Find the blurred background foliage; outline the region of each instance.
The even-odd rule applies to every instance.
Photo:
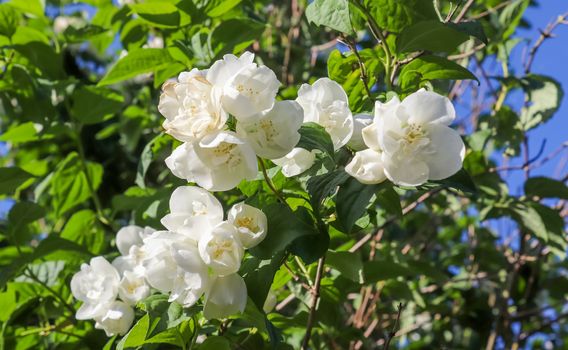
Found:
[[[527,0],[322,0],[308,1],[216,0],[91,1],[11,0],[0,3],[0,137],[1,145],[0,192],[4,213],[0,225],[0,349],[109,349],[113,348],[284,349],[299,348],[310,333],[305,349],[556,349],[568,348],[568,288],[566,250],[566,121],[550,137],[563,138],[552,151],[529,140],[533,131],[557,116],[564,93],[556,77],[534,73],[531,66],[542,45],[556,46],[565,56],[566,38],[549,40],[568,19],[561,13],[537,32],[523,15],[540,4]],[[172,309],[160,298],[140,304],[138,322],[124,339],[108,339],[89,322],[74,320],[77,304],[69,293],[69,277],[92,255],[115,256],[114,234],[128,223],[159,228],[171,191],[183,182],[171,175],[162,162],[176,145],[172,138],[162,133],[157,104],[161,83],[190,68],[206,68],[225,54],[253,50],[258,61],[273,69],[283,84],[278,96],[293,99],[300,84],[327,75],[345,87],[353,113],[372,111],[374,101],[392,90],[403,96],[425,86],[450,97],[458,107],[457,125],[469,145],[463,171],[450,179],[415,188],[362,185],[342,175],[341,166],[352,156],[347,150],[335,155],[339,170],[319,169],[298,179],[285,179],[274,166],[267,173],[295,212],[280,206],[262,177],[218,196],[226,206],[244,198],[265,209],[269,218],[269,240],[242,264],[250,299],[245,314],[223,321],[204,322],[196,311]],[[269,289],[278,297],[275,309],[266,315],[261,309]],[[558,171],[538,172],[552,163]],[[325,138],[318,134],[315,141],[325,144]],[[530,41],[518,34],[530,32]],[[325,235],[315,228],[325,226]]]

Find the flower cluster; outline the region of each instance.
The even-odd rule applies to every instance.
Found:
[[[447,97],[422,89],[406,97],[402,102],[396,96],[386,103],[376,102],[374,121],[361,129],[362,140],[368,148],[357,152],[352,160],[345,168],[346,172],[362,183],[375,184],[389,179],[395,184],[407,186],[418,186],[429,180],[442,180],[454,174],[462,167],[465,151],[465,147],[459,134],[448,126],[455,118],[455,109]]]
[[[174,175],[200,186],[184,186],[174,189],[169,202],[170,212],[160,220],[166,231],[127,225],[117,233],[116,242],[120,255],[110,263],[103,257],[95,257],[72,277],[71,286],[72,294],[83,303],[76,315],[77,319],[95,319],[97,328],[103,329],[108,335],[127,333],[134,319],[134,305],[156,291],[169,295],[169,301],[190,307],[203,297],[203,314],[205,318],[222,318],[244,310],[247,299],[246,285],[238,272],[246,249],[257,246],[267,234],[267,218],[262,211],[243,202],[234,205],[225,216],[222,205],[209,191],[224,191],[232,189],[243,180],[257,178],[257,157],[268,159],[281,166],[285,177],[297,176],[313,166],[317,152],[297,147],[302,123],[312,122],[321,125],[329,135],[335,151],[346,145],[356,152],[345,171],[364,184],[375,184],[390,179],[394,184],[414,186],[451,176],[461,168],[464,155],[464,145],[458,133],[448,126],[455,118],[454,108],[448,99],[433,92],[421,90],[406,97],[402,102],[396,96],[386,103],[376,102],[374,118],[367,114],[352,115],[346,93],[339,84],[327,78],[321,78],[311,85],[302,84],[295,101],[275,101],[280,84],[271,69],[253,62],[254,55],[246,51],[242,56],[226,55],[207,70],[194,70],[181,73],[176,81],[164,84],[158,108],[165,118],[163,126],[167,133],[182,142],[165,161]],[[269,310],[276,301],[270,294],[264,306]]]
[[[254,55],[248,51],[241,56],[225,55],[223,59],[215,62],[208,70],[195,69],[180,74],[176,82],[169,82],[164,85],[158,108],[166,119],[163,124],[165,131],[183,143],[167,158],[166,163],[174,175],[212,191],[223,191],[233,189],[242,179],[254,179],[258,173],[257,156],[268,159],[280,158],[290,152],[300,139],[299,129],[303,120],[303,110],[296,101],[276,101],[275,99],[280,83],[271,69],[253,62]]]
[[[170,199],[170,213],[163,217],[161,222],[167,230],[161,231],[133,226],[124,227],[116,235],[116,245],[121,255],[110,264],[104,257],[95,257],[87,264],[83,264],[80,271],[73,276],[70,287],[75,298],[83,302],[76,315],[76,319],[95,319],[97,328],[103,329],[107,335],[124,334],[129,330],[134,318],[133,306],[151,294],[152,288],[169,295],[169,302],[177,302],[184,307],[192,306],[204,295],[203,315],[207,318],[222,318],[244,310],[247,299],[246,284],[238,273],[245,249],[257,246],[267,234],[267,219],[262,211],[243,202],[235,204],[228,212],[226,221],[221,203],[206,190],[192,186],[183,186],[174,190]]]

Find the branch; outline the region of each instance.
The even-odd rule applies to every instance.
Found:
[[[390,346],[391,340],[395,337],[397,330],[401,314],[402,311],[404,307],[402,303],[399,303],[398,308],[397,316],[394,324],[392,329],[387,338],[385,343],[384,350],[388,350]]]
[[[313,296],[312,301],[310,308],[307,325],[306,326],[306,333],[303,340],[301,348],[303,350],[307,350],[308,346],[315,320],[317,306],[319,298],[321,281],[325,264],[325,256],[318,260],[318,264],[317,268],[315,284],[311,291]]]
[[[275,187],[272,182],[267,173],[266,167],[263,160],[264,159],[258,158],[258,161],[261,167],[261,168],[265,181],[270,189],[283,204],[287,204],[287,203],[282,195]]]
[[[351,39],[347,37],[343,37],[344,41],[342,41],[338,39],[338,41],[343,43],[348,46],[350,50],[354,53],[357,58],[358,64],[360,69],[360,73],[361,79],[363,82],[365,89],[370,101],[372,101],[373,100],[368,85],[368,76],[364,64],[356,46],[356,42],[355,44]]]
[[[444,187],[439,187],[435,189],[425,193],[416,200],[412,202],[408,205],[401,211],[404,216],[414,209],[420,204],[429,198],[433,195],[441,191]],[[362,238],[349,249],[349,252],[355,252],[363,245],[374,236],[370,233]],[[385,221],[386,222],[377,229],[376,234],[380,233],[389,225],[396,221],[397,217],[393,216]]]
[[[558,26],[562,24],[568,24],[568,21],[565,19],[568,17],[568,13],[562,14],[564,15],[559,15],[555,21],[547,25],[546,30],[542,31],[540,36],[533,47],[531,49],[529,53],[528,59],[525,65],[525,74],[529,73],[536,54],[539,48],[541,47],[545,40],[553,37],[553,30]]]
[[[454,23],[458,23],[462,21],[470,8],[473,4],[474,4],[475,0],[469,0],[464,6],[461,11],[458,15],[454,21]]]

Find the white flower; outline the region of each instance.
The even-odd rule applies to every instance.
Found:
[[[89,264],[82,264],[80,271],[73,276],[70,284],[72,293],[75,298],[84,302],[76,314],[76,318],[80,320],[93,318],[104,312],[104,306],[116,299],[120,277],[118,271],[103,257],[98,256],[91,259]]]
[[[412,186],[418,186],[429,180],[438,180],[446,178],[456,173],[462,166],[465,150],[463,142],[459,134],[448,126],[455,118],[455,110],[450,100],[444,96],[423,89],[408,96],[401,103],[396,97],[385,105],[377,102],[375,110],[375,127],[377,131],[375,140],[368,140],[372,143],[378,143],[383,152],[383,164],[386,176],[396,184]]]
[[[207,271],[207,267],[201,259],[197,248],[194,241],[185,236],[165,231],[161,231],[156,233],[144,241],[148,251],[148,257],[145,262],[146,270],[146,279],[150,285],[164,293],[170,293],[169,301],[177,301],[185,307],[193,305],[201,296],[209,285],[209,277]]]
[[[123,302],[119,301],[115,301],[108,305],[107,306],[105,312],[100,316],[95,318],[96,321],[95,328],[104,330],[107,336],[110,337],[114,335],[123,335],[127,333],[131,326],[134,320],[134,310],[130,306]]]
[[[176,301],[186,308],[195,304],[208,287],[210,283],[207,267],[204,263],[199,254],[197,247],[193,245],[174,243],[173,247],[173,256],[178,266],[177,274],[174,279],[169,301]]]
[[[223,221],[223,209],[221,203],[209,192],[201,188],[194,186],[183,186],[175,189],[172,194],[169,201],[170,213],[162,218],[161,223],[170,231],[186,235],[191,238],[197,241],[202,233],[210,230],[219,223]]]
[[[194,69],[189,72],[184,72],[179,75],[178,82],[167,82],[163,85],[158,108],[160,112],[166,119],[163,124],[165,131],[169,134],[181,141],[188,142],[197,141],[207,134],[224,128],[227,119],[227,115],[222,109],[220,103],[219,98],[212,89],[212,85],[205,77],[206,72]]]
[[[117,248],[121,254],[125,256],[129,254],[132,246],[137,246],[139,247],[143,245],[143,240],[151,235],[156,230],[150,227],[141,227],[134,225],[129,225],[124,227],[123,227],[117,232],[116,239],[116,244]]]
[[[267,220],[266,216],[262,211],[243,202],[239,202],[233,206],[228,213],[228,222],[235,226],[237,230],[237,236],[244,248],[247,249],[251,248],[257,245],[265,238],[267,231]]]
[[[271,109],[273,106],[280,83],[275,74],[271,69],[265,66],[259,66],[253,62],[255,55],[249,52],[245,52],[238,59],[235,55],[229,54],[224,56],[223,59],[215,62],[208,71],[206,77],[208,81],[212,83],[219,92],[222,105],[225,111],[235,116],[238,121],[244,121],[258,114]]]
[[[188,181],[194,181],[200,186],[210,191],[224,191],[229,190],[237,186],[242,179],[256,179],[258,168],[255,152],[246,141],[238,137],[234,132],[223,131],[206,135],[200,142],[186,143],[179,146],[166,161],[167,166],[171,169],[173,174]]]
[[[277,303],[277,298],[273,291],[271,290],[270,290],[267,295],[267,296],[263,305],[263,311],[268,314],[269,313],[274,309]]]
[[[244,253],[243,247],[237,237],[237,229],[231,224],[227,222],[222,222],[211,231],[204,234],[198,242],[199,253],[205,264],[209,266],[216,274],[224,276],[237,272],[239,270]]]
[[[348,143],[349,147],[356,151],[360,151],[366,148],[363,138],[362,133],[363,129],[368,126],[373,122],[373,116],[365,113],[361,113],[354,115],[354,129],[351,138]]]
[[[143,246],[143,240],[151,235],[155,231],[153,228],[147,227],[143,228],[135,225],[130,225],[120,229],[117,234],[116,239],[116,244],[119,251],[123,255],[116,258],[112,263],[121,275],[126,271],[132,271],[140,276],[144,275],[144,268],[142,263],[145,256],[145,250]]]
[[[247,290],[246,285],[242,277],[235,273],[227,276],[216,278],[205,297],[205,303],[203,311],[203,314],[206,319],[218,318],[225,318],[238,312],[242,313],[246,307],[247,299]]]
[[[315,161],[315,151],[309,151],[303,148],[294,148],[293,150],[282,158],[272,160],[277,165],[282,166],[282,172],[284,176],[289,177],[298,175],[311,168]]]
[[[312,85],[304,84],[300,87],[296,101],[301,105],[304,110],[304,122],[314,122],[322,126],[329,134],[336,150],[348,143],[353,133],[354,126],[353,117],[349,107],[347,95],[341,86],[337,83],[328,78],[320,78]]]
[[[120,299],[130,305],[135,305],[139,301],[149,296],[150,294],[150,289],[145,280],[145,277],[136,273],[132,271],[124,271],[122,279],[120,282],[118,292]]]
[[[236,130],[238,135],[247,140],[255,151],[258,156],[269,159],[281,158],[291,151],[300,139],[299,130],[303,120],[303,110],[297,102],[293,101],[280,101],[275,103],[273,108],[259,117],[248,121],[238,122]]]
[[[386,176],[384,172],[382,154],[372,149],[367,149],[362,151],[357,152],[349,164],[345,167],[345,171],[360,182],[364,184],[377,184],[386,180]]]

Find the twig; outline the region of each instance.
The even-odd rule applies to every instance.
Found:
[[[367,18],[368,24],[372,34],[378,42],[379,42],[385,53],[385,81],[387,88],[392,89],[391,78],[391,74],[392,54],[384,36],[378,24],[365,6],[361,2],[360,0],[354,0],[353,4],[357,7],[364,13]]]
[[[373,100],[369,89],[368,82],[368,77],[366,69],[355,43],[349,38],[347,37],[343,37],[344,41],[344,44],[348,46],[350,50],[354,53],[357,58],[358,63],[360,70],[360,76],[365,88],[365,90],[370,101],[372,101]]]
[[[311,304],[306,327],[306,333],[302,342],[301,350],[307,350],[312,331],[314,324],[316,314],[316,310],[319,298],[320,292],[321,280],[323,275],[323,271],[325,266],[325,256],[318,260],[318,264],[317,268],[315,284],[312,290],[312,295],[313,299]]]
[[[284,198],[280,192],[276,189],[272,182],[267,173],[267,170],[263,160],[264,159],[258,158],[258,161],[261,167],[262,172],[265,179],[265,181],[270,189],[283,204],[287,204]]]
[[[546,30],[542,31],[540,36],[533,47],[531,49],[529,53],[528,59],[525,65],[525,74],[527,74],[531,71],[531,67],[533,63],[536,54],[538,50],[542,45],[546,39],[554,37],[552,32],[555,28],[561,24],[568,24],[568,21],[565,19],[568,17],[568,13],[562,14],[564,15],[559,15],[555,21],[547,25]]]
[[[492,8],[490,8],[487,10],[478,14],[472,16],[471,19],[476,20],[484,17],[493,13],[502,8],[507,6],[513,2],[512,0],[508,0],[501,3]]]
[[[440,187],[425,193],[419,197],[419,198],[408,205],[402,210],[402,214],[406,215],[420,204],[429,198],[433,195],[441,191],[444,187]],[[373,237],[373,234],[369,233],[362,238],[352,246],[349,250],[349,252],[354,252],[358,250],[362,246]],[[376,232],[378,233],[389,225],[393,223],[398,217],[394,216],[385,221],[385,223],[378,228]]]
[[[398,308],[397,316],[394,324],[392,329],[387,338],[385,343],[384,350],[388,350],[390,346],[391,340],[395,337],[397,330],[401,314],[401,313],[403,309],[404,308],[402,303],[399,303]]]
[[[454,23],[458,23],[462,21],[470,8],[473,4],[474,4],[475,0],[469,0],[464,6],[461,11],[456,18],[455,17]]]

